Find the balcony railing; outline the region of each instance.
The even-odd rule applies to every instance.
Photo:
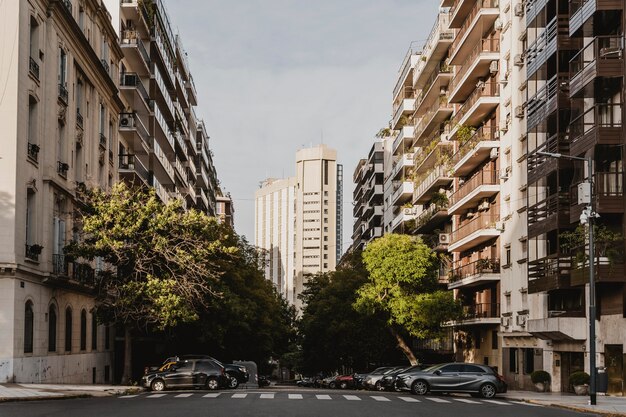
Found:
[[[142,179],[147,181],[148,177],[148,172],[146,168],[141,163],[134,154],[118,154],[119,162],[119,169],[124,170],[133,171],[139,175]]]
[[[499,183],[498,172],[494,170],[480,170],[469,179],[463,183],[455,193],[450,197],[450,205],[453,206],[467,196],[478,187],[485,185],[498,185]]]
[[[484,212],[474,216],[471,220],[467,222],[452,232],[451,241],[456,242],[480,230],[496,228],[494,227],[499,220],[499,213]]]
[[[31,158],[34,162],[38,161],[38,154],[40,150],[40,149],[39,145],[32,143],[28,142],[27,149],[27,154],[29,158]]]
[[[29,58],[29,71],[38,81],[39,79],[40,71],[40,67],[38,63],[36,62],[34,58],[30,57]]]
[[[543,221],[558,213],[560,207],[569,207],[569,193],[565,192],[560,193],[556,193],[551,195],[545,199],[533,205],[528,208],[528,225]]]
[[[395,102],[394,103],[393,109],[394,113],[395,113],[405,99],[413,99],[416,97],[415,90],[410,86],[405,86],[400,92]]]
[[[69,165],[66,163],[59,161],[57,161],[57,173],[64,177],[67,175],[67,171],[69,170]]]
[[[569,100],[569,75],[564,75],[560,73],[555,75],[540,89],[537,92],[533,97],[528,100],[527,105],[527,118],[528,130],[534,127],[546,117],[548,110],[552,111],[556,109],[556,106],[551,106],[557,98],[559,93],[566,95]]]
[[[463,306],[464,319],[468,320],[469,319],[494,318],[500,318],[500,303],[478,303],[476,304],[467,306]]]
[[[120,86],[131,87],[137,88],[142,98],[148,103],[150,99],[147,91],[141,80],[139,75],[135,73],[123,73],[120,77]]]
[[[415,218],[415,229],[418,230],[424,226],[433,219],[436,214],[442,211],[447,209],[448,205],[447,203],[442,203],[438,204],[432,204]]]
[[[437,66],[426,82],[420,93],[417,97],[415,109],[419,109],[422,104],[424,100],[438,76],[442,74],[451,74],[451,67],[444,62]]]
[[[107,143],[107,139],[102,132],[101,134],[100,132],[99,137],[99,145],[102,149],[106,149]]]
[[[72,13],[72,4],[70,0],[60,0],[60,3],[67,9],[69,13]]]
[[[452,164],[455,165],[480,142],[489,141],[499,141],[499,132],[497,126],[489,124],[482,126],[475,131],[469,139],[464,142],[460,144],[458,151],[453,155],[452,160]]]
[[[500,273],[500,260],[496,258],[483,258],[472,262],[456,266],[451,272],[449,282],[455,282],[471,277],[487,273],[494,274]]]
[[[68,103],[68,91],[66,88],[64,84],[59,84],[58,87],[58,97],[62,102],[63,104],[67,105]]]
[[[150,63],[150,58],[148,53],[142,41],[139,36],[139,33],[135,30],[124,30],[121,35],[122,44],[127,45],[136,45],[141,56],[145,63],[149,65]]]
[[[453,91],[471,68],[474,59],[483,53],[500,52],[500,40],[495,38],[485,38],[487,39],[482,39],[477,43],[472,51],[469,55],[464,64],[459,70],[451,81],[448,90]]]
[[[82,114],[81,114],[79,109],[77,109],[76,114],[76,122],[78,127],[83,128],[83,122],[84,122]]]
[[[595,128],[621,128],[622,124],[622,104],[602,103],[604,104],[597,104],[591,107],[582,114],[575,118],[570,124],[570,136],[573,142],[584,135],[591,130]]]
[[[452,51],[451,56],[455,52],[463,40],[465,36],[468,31],[474,24],[474,19],[482,9],[489,8],[498,8],[499,0],[478,0],[472,8],[466,17],[463,24],[459,29],[454,40],[451,45],[450,51]],[[450,12],[452,16],[456,13],[456,8],[453,7]]]
[[[433,119],[433,117],[437,112],[445,110],[449,110],[450,112],[453,110],[453,106],[449,104],[447,96],[439,96],[437,100],[425,113],[419,120],[415,126],[416,137],[421,137],[426,131],[426,127],[430,124]]]
[[[596,199],[613,198],[620,198],[624,196],[624,172],[596,172],[594,175],[594,196]],[[574,183],[570,189],[570,202],[571,206],[578,206],[578,185],[581,183]],[[596,203],[603,203],[601,201]]]
[[[95,271],[90,265],[83,263],[74,262],[72,265],[72,276],[73,280],[77,281],[82,284],[92,286],[95,284]]]
[[[460,109],[459,109],[451,120],[451,125],[454,126],[458,124],[480,98],[487,97],[498,97],[500,93],[500,85],[496,80],[484,83],[479,83],[474,91],[470,95]]]
[[[444,165],[437,165],[422,178],[424,179],[416,179],[416,186],[414,190],[414,195],[413,197],[414,201],[419,198],[437,182],[441,178],[449,178],[449,168]]]
[[[558,134],[555,134],[550,137],[544,142],[540,144],[534,149],[529,151],[527,159],[528,173],[532,172],[544,163],[548,161],[556,162],[555,158],[540,154],[540,152],[555,153],[561,153],[568,154],[569,150],[569,136],[565,133]]]
[[[68,262],[67,262],[64,254],[53,254],[53,274],[59,276],[68,276]]]
[[[34,244],[32,245],[26,244],[25,247],[25,257],[30,260],[34,261],[38,261],[39,259],[39,255],[41,254],[42,246]]]
[[[598,36],[590,42],[570,60],[570,77],[573,78],[589,65],[597,60],[608,60],[623,59],[624,39],[622,36]]]

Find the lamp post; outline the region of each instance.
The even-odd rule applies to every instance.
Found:
[[[590,156],[585,158],[548,152],[536,152],[539,155],[556,158],[584,161],[587,163],[589,191],[589,200],[584,202],[588,204],[580,216],[580,224],[588,224],[589,228],[589,263],[590,267],[589,286],[589,307],[588,311],[589,321],[590,368],[590,372],[589,401],[591,405],[596,405],[597,401],[596,386],[596,330],[595,326],[596,314],[595,275],[595,252],[594,229],[594,218],[599,217],[594,210],[593,169],[593,160]]]

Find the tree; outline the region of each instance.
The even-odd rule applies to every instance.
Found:
[[[358,296],[354,306],[357,310],[370,313],[382,312],[386,316],[388,328],[396,340],[398,346],[407,357],[412,364],[417,364],[417,359],[402,335],[400,330],[404,330],[412,336],[420,338],[437,338],[442,336],[442,323],[460,317],[461,309],[460,304],[454,300],[451,292],[439,288],[437,277],[439,261],[437,255],[419,238],[396,234],[388,234],[370,243],[363,253],[363,261],[366,269],[369,273],[369,280],[358,291]]]
[[[200,310],[208,306],[209,302],[222,296],[219,286],[220,270],[217,266],[236,255],[239,249],[233,245],[223,245],[233,234],[229,227],[220,224],[216,219],[194,210],[184,211],[177,199],[164,204],[156,197],[154,190],[131,188],[122,183],[115,185],[109,193],[95,189],[85,193],[85,206],[79,209],[79,238],[65,248],[68,256],[89,261],[101,260],[112,267],[99,272],[96,288],[97,313],[101,321],[123,326],[125,335],[124,369],[121,383],[128,383],[131,378],[133,333],[138,330],[164,330],[198,319]]]

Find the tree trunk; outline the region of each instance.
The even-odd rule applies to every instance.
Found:
[[[408,359],[411,365],[417,365],[418,363],[417,359],[411,349],[406,343],[403,338],[396,330],[393,326],[390,326],[389,329],[391,333],[395,338],[397,342],[399,348],[405,355]]]
[[[130,326],[125,325],[124,332],[124,361],[123,372],[121,380],[121,385],[130,385],[132,376],[132,338]]]

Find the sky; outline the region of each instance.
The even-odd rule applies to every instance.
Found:
[[[254,243],[254,192],[265,177],[293,177],[295,169],[295,152],[302,147],[324,143],[338,151],[338,160],[344,167],[344,216],[343,249],[351,244],[352,224],[352,175],[359,159],[366,157],[376,133],[390,121],[392,109],[392,93],[401,63],[412,42],[421,45],[429,36],[440,0],[177,0],[165,0],[174,31],[178,31],[188,55],[190,68],[198,91],[197,115],[205,120],[222,189],[231,193],[234,201],[236,231]]]

